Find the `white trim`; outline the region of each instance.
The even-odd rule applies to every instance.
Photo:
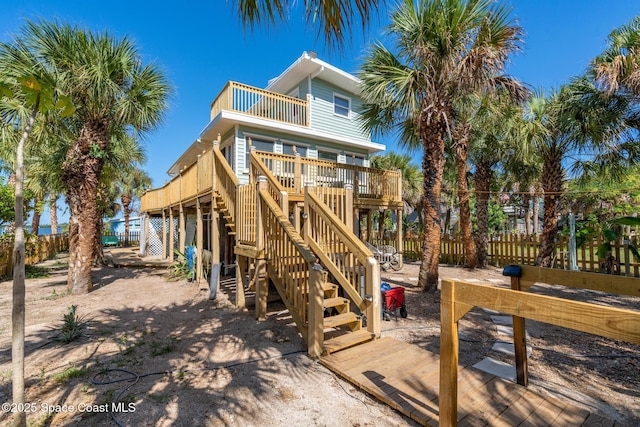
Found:
[[[352,105],[352,101],[351,97],[346,96],[340,93],[334,92],[333,93],[333,98],[332,102],[333,106],[333,114],[336,118],[337,117],[345,118],[350,120],[351,118]],[[336,97],[347,101],[348,105],[347,106],[347,114],[346,116],[338,113],[336,113]],[[344,108],[343,106],[339,105],[337,106],[340,108]]]
[[[206,126],[200,134],[203,138],[219,122],[224,120],[233,121],[246,125],[249,125],[282,132],[295,134],[333,143],[350,145],[365,149],[369,154],[381,151],[385,151],[386,147],[385,145],[367,140],[363,140],[344,137],[305,127],[272,121],[255,117],[247,116],[246,114],[230,112],[225,110],[220,113],[217,117]]]

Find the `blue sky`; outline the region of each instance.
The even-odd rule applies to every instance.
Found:
[[[217,0],[179,2],[175,1],[115,0],[100,2],[81,0],[3,0],[0,22],[0,40],[6,41],[19,30],[26,19],[56,19],[73,23],[93,31],[108,31],[118,37],[128,35],[134,39],[145,60],[159,64],[174,86],[175,91],[163,124],[144,140],[148,160],[145,167],[153,180],[154,187],[163,185],[167,178],[166,171],[206,125],[209,118],[209,105],[229,79],[259,87],[265,87],[268,80],[278,75],[305,51],[315,50],[320,58],[350,72],[358,71],[367,43],[380,37],[380,30],[388,22],[384,10],[365,35],[357,27],[351,45],[342,52],[331,52],[316,35],[315,31],[305,27],[301,13],[292,12],[289,23],[273,28],[260,27],[252,31],[243,29],[236,15],[233,2]],[[584,1],[543,0],[535,1],[520,0],[511,2],[513,13],[525,31],[524,51],[513,58],[508,72],[529,85],[547,89],[558,87],[583,71],[590,60],[603,50],[608,33],[640,13],[640,3],[628,0]],[[388,149],[398,150],[392,138],[382,138]]]

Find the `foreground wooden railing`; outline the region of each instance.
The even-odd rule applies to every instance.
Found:
[[[266,187],[266,181],[260,180],[258,192],[258,209],[256,215],[256,221],[261,227],[256,237],[256,245],[259,251],[263,251],[263,256],[259,259],[260,263],[257,268],[257,275],[261,275],[261,269],[266,269],[305,340],[308,338],[308,308],[309,288],[310,284],[319,279],[320,271],[314,269],[316,258],[302,238],[290,222],[288,218],[275,203]],[[259,280],[256,288],[258,305],[263,304],[266,312],[266,288],[268,284],[263,280]],[[258,312],[258,318],[263,317]]]
[[[322,201],[315,193],[312,186],[306,186],[305,191],[305,213],[307,217],[304,227],[304,238],[324,266],[332,274],[344,291],[354,303],[367,316],[367,330],[379,337],[380,333],[380,266],[369,249],[345,225]]]
[[[69,247],[68,234],[58,234],[54,235],[46,235],[34,237],[28,237],[25,247],[25,264],[32,265],[51,258],[61,252],[68,250]],[[13,254],[14,246],[10,239],[5,242],[0,243],[0,277],[12,276],[13,272]]]
[[[229,81],[211,105],[211,121],[223,111],[228,111],[245,114],[257,117],[300,126],[308,126],[308,101],[253,87],[235,82]]]
[[[440,385],[439,399],[440,405],[440,426],[455,426],[457,422],[458,326],[458,321],[474,307],[481,307],[512,315],[516,319],[529,319],[640,345],[640,312],[547,296],[527,293],[521,290],[507,289],[458,281],[442,280],[441,314]],[[521,285],[525,288],[538,281],[606,292],[613,292],[624,288],[626,295],[640,296],[640,287],[637,279],[619,278],[635,283],[615,284],[614,277],[595,274],[526,267],[523,271]]]
[[[389,171],[314,159],[304,158],[298,155],[294,156],[256,151],[256,155],[285,190],[290,193],[301,193],[303,184],[311,183],[316,187],[335,187],[342,188],[347,184],[353,186],[354,199],[370,200],[381,200],[391,202],[402,203],[402,176],[400,171]]]

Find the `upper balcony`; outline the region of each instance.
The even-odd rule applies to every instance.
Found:
[[[251,117],[270,120],[281,123],[305,127],[309,127],[309,105],[308,100],[302,100],[285,95],[253,87],[240,83],[229,81],[211,105],[211,115],[209,119],[213,120],[224,111],[243,114]]]

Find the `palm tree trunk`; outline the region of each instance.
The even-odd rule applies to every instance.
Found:
[[[538,188],[534,188],[533,205],[532,211],[533,219],[533,234],[536,235],[539,233],[539,195]]]
[[[440,243],[442,230],[440,212],[442,183],[445,159],[444,154],[445,144],[442,136],[445,130],[443,123],[436,123],[435,126],[425,127],[421,134],[423,145],[423,160],[422,165],[424,177],[424,230],[422,246],[422,260],[419,273],[419,282],[422,286],[424,292],[436,292],[438,285],[438,268],[440,252]]]
[[[470,138],[471,126],[467,123],[462,123],[456,127],[454,136],[455,140],[455,155],[457,171],[458,200],[459,204],[460,220],[460,227],[466,261],[467,268],[475,268],[478,263],[475,243],[473,237],[467,178],[467,167],[466,162],[468,149]]]
[[[49,196],[50,212],[51,235],[55,235],[58,233],[57,214],[57,194],[51,192]]]
[[[102,244],[102,237],[104,229],[104,225],[102,220],[105,215],[103,210],[100,210],[97,218],[96,227],[95,242],[93,246],[94,250],[94,260],[95,264],[100,265],[107,265],[106,259],[104,253],[104,248]]]
[[[557,235],[557,220],[559,199],[562,191],[563,177],[563,170],[561,162],[562,156],[558,149],[553,149],[545,155],[543,165],[542,184],[544,196],[543,230],[536,265],[547,267],[551,267],[552,257],[555,250]]]
[[[532,197],[530,193],[523,194],[522,203],[524,211],[524,217],[525,233],[527,236],[531,234],[532,227],[531,223],[532,217],[531,208],[530,204]]]
[[[40,94],[38,94],[32,113],[18,144],[16,154],[15,191],[15,226],[13,260],[12,348],[12,402],[20,409],[24,401],[24,392],[25,388],[24,373],[25,314],[25,247],[24,224],[24,195],[23,191],[24,181],[24,147],[32,129],[39,109]],[[26,413],[23,408],[14,415],[14,426],[26,426]]]
[[[482,268],[486,268],[488,263],[488,246],[489,240],[488,236],[489,220],[489,213],[488,209],[490,194],[491,176],[491,163],[481,161],[476,165],[476,169],[474,177],[474,184],[476,191],[476,207],[477,225],[478,229],[476,235],[477,254],[478,260],[478,266]]]
[[[130,225],[129,223],[131,211],[130,207],[132,200],[131,195],[121,195],[121,199],[123,207],[124,219],[125,234],[124,239],[124,246],[127,247],[129,246],[129,239]]]
[[[31,228],[32,232],[35,236],[39,236],[39,226],[41,218],[41,215],[40,208],[43,202],[43,198],[41,197],[36,197],[34,201],[34,212],[32,220]]]
[[[102,154],[107,148],[109,139],[107,123],[102,122],[89,122],[84,124],[74,145],[69,150],[61,171],[61,177],[66,189],[66,198],[71,212],[70,225],[69,257],[70,257],[68,280],[67,286],[75,294],[87,293],[92,289],[91,276],[91,271],[95,257],[94,248],[97,230],[96,224],[99,219],[99,214],[96,201],[99,179],[104,162]]]

